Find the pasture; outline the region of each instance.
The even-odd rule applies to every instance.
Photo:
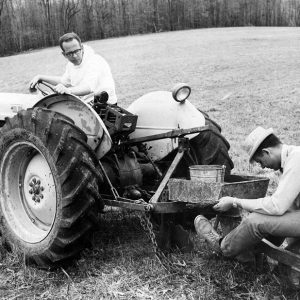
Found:
[[[87,42],[97,52],[106,58],[110,65],[114,76],[120,105],[125,108],[133,101],[145,93],[156,90],[169,90],[178,82],[188,82],[192,88],[191,103],[205,111],[222,126],[222,132],[231,144],[230,154],[235,165],[234,172],[262,174],[271,178],[270,193],[276,185],[276,176],[266,170],[262,171],[256,167],[250,167],[241,148],[241,143],[247,134],[257,126],[272,127],[284,143],[300,144],[300,109],[299,104],[300,88],[299,84],[300,72],[300,33],[298,28],[227,28],[192,30],[126,37]],[[100,228],[95,234],[91,247],[83,252],[81,258],[67,268],[54,271],[40,270],[24,264],[23,257],[17,257],[11,253],[6,254],[0,264],[0,299],[204,299],[297,299],[294,291],[287,290],[279,284],[278,278],[265,269],[259,271],[250,269],[236,262],[216,257],[208,251],[203,241],[196,239],[197,251],[183,254],[174,253],[175,260],[184,261],[186,266],[181,273],[168,274],[154,257],[151,246],[134,213],[115,213],[111,212],[101,221]],[[0,58],[0,92],[10,92],[27,93],[29,80],[36,74],[63,74],[65,61],[58,47],[54,47]]]

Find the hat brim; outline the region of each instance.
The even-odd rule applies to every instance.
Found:
[[[260,137],[256,142],[255,146],[251,149],[251,152],[249,156],[249,161],[252,165],[255,162],[253,158],[254,155],[257,150],[263,141],[270,135],[274,133],[273,129],[272,128],[268,128],[270,129],[265,130],[264,134],[260,136]]]

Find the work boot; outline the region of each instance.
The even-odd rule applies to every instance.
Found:
[[[199,215],[195,218],[194,222],[195,228],[197,233],[203,238],[204,238],[209,245],[211,249],[215,252],[220,254],[221,252],[220,246],[219,243],[221,237],[219,235],[214,229],[208,219],[201,215]]]

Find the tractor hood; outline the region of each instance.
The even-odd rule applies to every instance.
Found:
[[[176,102],[172,96],[172,93],[167,91],[157,91],[146,94],[135,101],[129,106],[127,110],[132,113],[138,115],[136,130],[130,134],[130,138],[137,138],[167,132],[176,129],[186,129],[194,127],[205,126],[205,119],[201,112],[195,108],[196,107],[187,100],[182,103]],[[148,153],[154,161],[160,160],[178,147],[178,138],[174,139],[169,139],[147,142]],[[198,134],[193,134],[186,136],[191,139]]]
[[[14,116],[18,111],[29,108],[33,107],[41,98],[41,95],[37,94],[31,94],[11,93],[0,93],[0,121],[4,121],[5,118]]]

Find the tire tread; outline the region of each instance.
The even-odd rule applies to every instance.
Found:
[[[34,260],[37,264],[43,268],[56,266],[73,257],[81,250],[85,247],[85,241],[88,234],[93,230],[99,209],[104,206],[98,191],[98,186],[103,180],[100,171],[97,169],[98,161],[92,149],[86,144],[87,138],[84,132],[73,124],[70,118],[59,113],[49,110],[40,108],[26,110],[20,112],[12,118],[7,118],[5,124],[2,128],[2,137],[10,134],[16,129],[24,130],[31,133],[42,142],[52,158],[53,162],[56,167],[57,175],[57,180],[61,188],[61,218],[56,220],[58,225],[48,233],[52,235],[51,242],[46,250],[38,250],[31,248],[25,254],[29,260]],[[11,239],[9,243],[14,243],[16,240]]]

